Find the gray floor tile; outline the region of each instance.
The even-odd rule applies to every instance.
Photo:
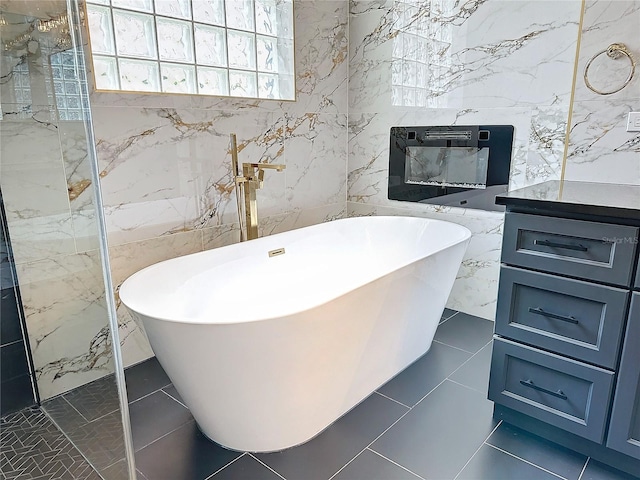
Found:
[[[241,457],[211,477],[211,480],[241,480],[245,479],[250,480],[283,480],[278,475],[249,455],[246,454]]]
[[[128,467],[126,462],[124,459],[106,468],[101,469],[100,473],[105,480],[125,480],[129,478],[128,473]]]
[[[491,432],[497,422],[492,418],[493,404],[481,393],[447,380],[419,403],[405,416],[372,445],[371,449],[425,478],[445,479],[454,478]]]
[[[419,477],[398,466],[377,454],[367,449],[359,455],[341,471],[335,476],[333,480],[421,480]]]
[[[119,409],[119,401],[116,383],[114,375],[107,376],[75,389],[63,395],[66,400],[77,410],[82,414],[87,421],[91,421],[115,411]]]
[[[456,480],[560,480],[558,477],[516,458],[488,445],[483,445],[478,452],[460,474]]]
[[[444,321],[445,321],[450,318],[457,313],[459,313],[455,310],[445,308],[441,317],[441,322]]]
[[[125,372],[128,400],[132,402],[161,388],[169,385],[171,382],[155,357],[153,357],[145,361],[134,366],[127,368]]]
[[[586,460],[586,456],[577,453],[524,431],[506,423],[502,423],[488,439],[487,443],[513,454],[527,461],[542,467],[569,480],[577,480],[579,477]]]
[[[167,395],[163,391],[159,391],[130,404],[131,429],[133,438],[134,448],[138,450],[156,440],[160,437],[176,429],[182,425],[193,420],[190,412],[183,406]]]
[[[125,452],[121,413],[119,410],[93,421],[82,425],[74,429],[65,430],[65,432],[73,443],[89,460],[97,469],[102,469],[111,465],[117,462],[125,457]]]
[[[588,463],[580,480],[638,480],[640,477],[636,477],[620,471],[589,458]]]
[[[494,322],[470,315],[465,313],[460,312],[453,317],[440,325],[436,331],[435,340],[454,347],[460,348],[471,353],[475,353],[488,343],[492,338],[494,327]]]
[[[238,457],[241,453],[227,450],[208,439],[198,430],[194,422],[189,422],[136,453],[136,466],[148,480],[204,480]]]
[[[170,386],[165,387],[162,389],[163,391],[174,399],[183,404],[184,404],[184,401],[173,385],[168,385]]]
[[[86,419],[61,396],[59,396],[43,402],[42,407],[45,412],[50,415],[54,422],[64,431],[72,430],[88,423]]]
[[[405,407],[374,393],[359,405],[341,418],[316,437],[302,445],[279,452],[264,454],[256,454],[257,458],[268,465],[288,480],[326,480],[334,474],[407,411]]]
[[[413,406],[428,393],[471,357],[469,353],[438,343],[433,343],[429,352],[415,362],[391,380],[378,389],[379,392],[408,406]]]
[[[449,377],[452,380],[479,391],[487,394],[491,361],[492,347],[492,343],[489,343],[463,365]]]

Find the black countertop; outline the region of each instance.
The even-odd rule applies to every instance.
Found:
[[[640,220],[640,185],[625,185],[598,183],[564,181],[548,181],[496,196],[496,204],[507,206],[508,210],[515,209],[538,210],[613,217]]]

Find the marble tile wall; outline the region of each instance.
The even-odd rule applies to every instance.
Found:
[[[492,212],[391,201],[387,199],[387,184],[389,127],[398,125],[509,124],[516,126],[510,181],[510,189],[560,178],[576,51],[581,2],[577,0],[550,2],[535,0],[471,0],[464,2],[448,0],[400,1],[389,0],[363,1],[353,0],[350,5],[349,92],[349,149],[347,215],[414,215],[447,219],[466,225],[474,234],[449,301],[449,307],[489,319],[494,318],[498,278],[503,214]]]
[[[640,111],[640,37],[638,33],[640,26],[640,0],[587,0],[585,6],[572,119],[566,163],[565,180],[575,180],[640,185],[640,132],[626,132],[627,114],[631,111]],[[623,89],[610,95],[599,95],[588,89],[583,79],[583,74],[586,64],[595,55],[613,43],[625,43],[637,63],[634,79]],[[603,54],[595,59],[589,69],[589,80],[594,87],[605,92],[617,89],[623,84],[632,66],[626,57],[614,60]]]
[[[240,162],[268,161],[287,165],[283,172],[266,171],[264,187],[258,193],[261,235],[271,234],[341,217],[346,214],[346,177],[348,126],[347,111],[348,5],[345,0],[295,1],[295,50],[297,102],[284,102],[178,95],[140,95],[93,92],[91,102],[113,275],[116,288],[129,276],[145,266],[170,258],[236,242],[239,238],[235,195],[232,181],[229,134],[237,133]],[[136,363],[152,355],[146,340],[124,307],[119,304],[118,313],[125,366]]]

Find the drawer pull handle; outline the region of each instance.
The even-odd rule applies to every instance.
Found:
[[[538,245],[556,248],[558,248],[587,252],[589,248],[579,244],[576,245],[572,244],[567,244],[554,242],[547,240],[538,240],[534,240],[534,245]]]
[[[568,398],[561,389],[556,392],[549,390],[539,386],[535,385],[532,380],[520,380],[520,384],[524,386],[558,398],[565,400],[569,399]]]
[[[528,311],[531,313],[543,316],[554,319],[563,321],[574,324],[579,324],[579,321],[572,316],[565,316],[556,314],[549,312],[547,312],[540,308],[529,307]]]

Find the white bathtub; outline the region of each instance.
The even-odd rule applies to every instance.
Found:
[[[309,440],[414,361],[428,351],[470,237],[469,229],[449,222],[405,217],[361,217],[339,220],[165,261],[140,271],[124,282],[120,289],[121,300],[143,324],[155,354],[206,436],[229,449],[257,452],[281,450]],[[267,252],[284,247],[283,255],[269,257]]]

